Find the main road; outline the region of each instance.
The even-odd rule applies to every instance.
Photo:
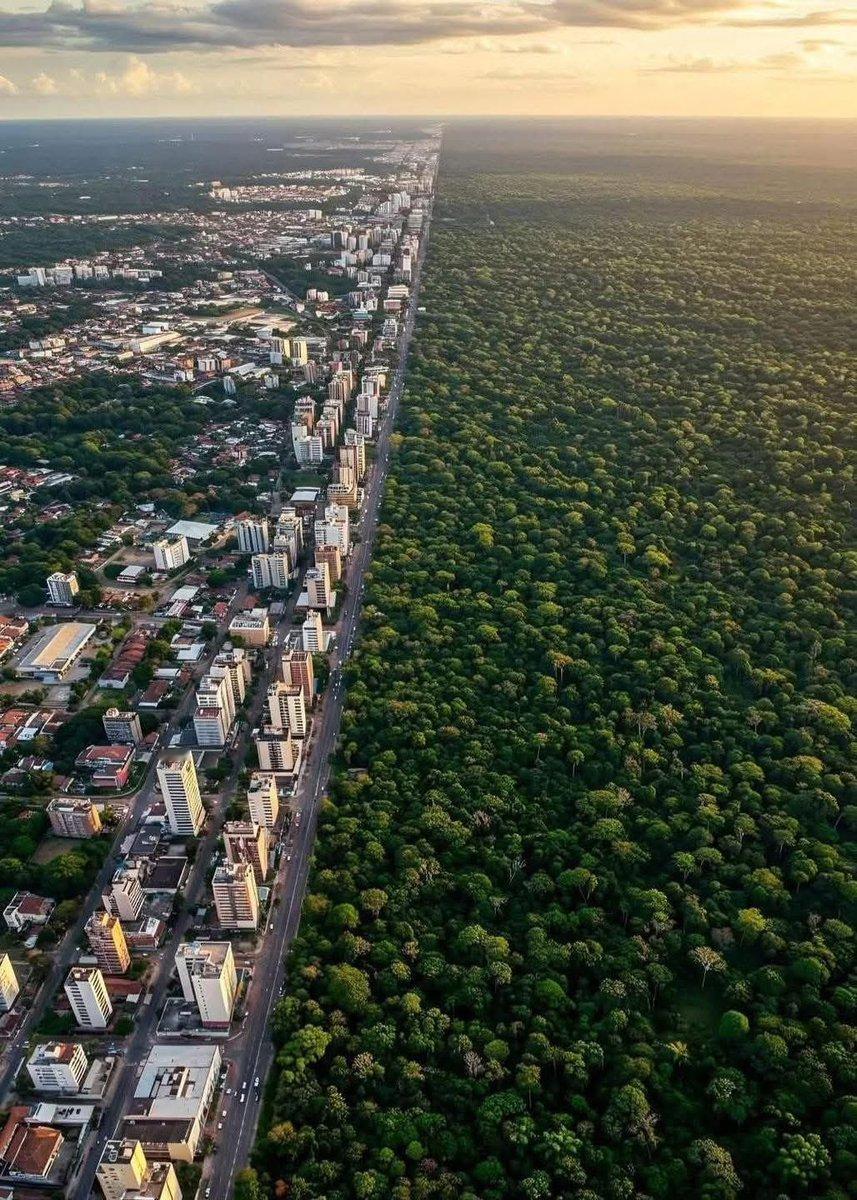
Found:
[[[231,1195],[236,1172],[249,1162],[259,1117],[262,1089],[275,1055],[269,1032],[270,1016],[285,984],[286,954],[297,931],[315,843],[319,804],[328,784],[331,759],[338,738],[344,702],[343,666],[351,653],[359,619],[365,575],[374,547],[379,506],[389,463],[390,439],[401,400],[407,357],[417,314],[419,283],[427,245],[431,215],[430,211],[423,225],[420,250],[407,313],[400,335],[398,360],[379,427],[375,460],[366,482],[361,523],[361,539],[351,557],[347,575],[348,587],[338,627],[338,640],[330,659],[331,673],[321,708],[314,721],[309,751],[295,797],[297,817],[280,862],[276,884],[280,902],[276,908],[256,966],[243,1029],[227,1050],[231,1060],[229,1080],[234,1089],[216,1137],[218,1149],[204,1161],[203,1194],[214,1200],[226,1200]],[[245,1103],[240,1102],[239,1091],[245,1090]]]

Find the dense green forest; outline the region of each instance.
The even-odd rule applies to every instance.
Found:
[[[277,1065],[252,1170],[241,1175],[236,1195],[345,1200],[494,1200],[848,1197],[857,1177],[853,955],[855,580],[853,501],[857,241],[853,209],[793,202],[794,170],[755,200],[743,165],[730,196],[679,178],[673,183],[633,169],[539,174],[521,138],[512,152],[472,147],[482,173],[474,174],[454,133],[447,136],[423,302],[357,654],[351,664],[343,738],[284,999],[274,1011]]]

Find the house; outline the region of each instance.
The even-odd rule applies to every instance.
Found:
[[[75,765],[89,780],[93,786],[100,789],[119,790],[127,785],[135,755],[134,747],[129,745],[112,745],[108,746],[89,746],[75,759]]]
[[[16,892],[9,904],[5,908],[3,914],[7,926],[11,931],[19,933],[24,931],[31,926],[42,926],[46,924],[55,905],[55,901],[27,892]]]

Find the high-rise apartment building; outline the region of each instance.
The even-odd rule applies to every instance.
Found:
[[[182,535],[173,541],[163,538],[155,541],[152,546],[154,555],[154,564],[157,571],[168,572],[177,569],[186,564],[190,558],[190,553],[187,538]]]
[[[323,653],[325,648],[325,641],[321,613],[317,610],[311,610],[307,615],[302,625],[302,646],[304,651],[310,653]]]
[[[316,547],[334,545],[338,547],[343,558],[347,557],[351,549],[350,518],[347,506],[335,504],[326,505],[324,517],[316,520],[314,526]]]
[[[193,718],[194,731],[197,746],[210,749],[222,748],[226,743],[229,730],[225,714],[220,708],[214,707],[196,708]]]
[[[279,811],[279,795],[274,776],[270,773],[254,772],[250,778],[247,797],[251,821],[270,830],[276,825]]]
[[[103,714],[102,721],[106,738],[109,744],[138,744],[143,741],[143,737],[139,715],[132,711],[121,711],[117,708],[111,707]]]
[[[68,573],[56,572],[47,577],[47,586],[49,597],[49,603],[56,606],[71,607],[76,603],[75,598],[80,590],[76,574],[74,572]]]
[[[259,897],[252,864],[248,863],[223,864],[215,872],[212,883],[216,911],[220,928],[236,930],[257,928],[259,920]]]
[[[205,818],[193,756],[190,751],[178,751],[165,754],[158,765],[157,771],[160,788],[165,802],[169,827],[173,833],[183,836],[196,836],[202,828]]]
[[[331,584],[335,584],[342,576],[342,558],[338,545],[316,545],[314,552],[314,566],[320,568],[326,563]]]
[[[181,944],[177,952],[176,965],[184,999],[196,1002],[203,1026],[212,1029],[229,1029],[238,985],[237,973],[231,943],[206,941]]]
[[[288,552],[274,552],[274,553],[254,555],[251,561],[253,584],[255,590],[288,590],[291,581],[292,565]]]
[[[268,518],[249,519],[236,522],[235,528],[238,545],[240,551],[247,554],[266,553],[270,545],[270,534]]]
[[[224,669],[220,674],[216,675],[209,673],[202,677],[198,685],[196,695],[196,703],[199,708],[215,707],[223,711],[228,729],[235,717],[236,706],[234,697],[232,679],[229,671]]]
[[[145,898],[141,884],[139,870],[134,867],[120,867],[114,874],[110,883],[102,894],[102,901],[106,910],[120,919],[130,923],[138,920],[144,904]]]
[[[306,709],[302,687],[274,681],[268,688],[267,699],[271,727],[278,730],[288,728],[293,736],[302,738],[306,736],[307,730]]]
[[[308,568],[305,574],[305,584],[309,608],[329,612],[333,609],[335,602],[334,592],[331,586],[329,572],[326,562],[317,567]]]
[[[84,1029],[105,1029],[114,1010],[108,994],[101,970],[95,967],[73,967],[69,973],[65,982],[64,989],[77,1024]]]
[[[107,1141],[101,1158],[96,1170],[96,1178],[106,1200],[182,1200],[182,1194],[175,1168],[171,1161],[149,1160],[140,1141],[135,1138],[118,1138]]]
[[[35,1089],[44,1092],[71,1095],[78,1093],[88,1070],[88,1060],[82,1044],[73,1042],[50,1042],[38,1044],[27,1063],[27,1070]]]
[[[54,836],[80,839],[88,839],[98,834],[102,828],[100,815],[90,799],[86,797],[64,797],[51,800],[47,806],[47,812]]]
[[[263,772],[273,772],[281,774],[292,774],[298,769],[300,758],[300,743],[294,743],[289,729],[277,730],[266,725],[255,738],[255,744],[260,767]]]
[[[85,929],[92,951],[102,972],[109,975],[122,975],[129,969],[131,958],[124,932],[119,917],[104,911],[94,913],[86,924]]]
[[[298,686],[303,689],[305,701],[312,705],[315,690],[313,662],[311,652],[304,650],[294,650],[290,649],[283,653],[281,661],[281,675],[284,682],[293,686]]]
[[[0,957],[0,1013],[7,1013],[12,1009],[20,991],[20,986],[15,971],[8,953],[3,953]]]
[[[250,821],[233,821],[224,823],[223,836],[227,862],[236,864],[249,862],[253,866],[255,879],[258,885],[263,884],[268,874],[269,866],[269,836],[267,827]]]

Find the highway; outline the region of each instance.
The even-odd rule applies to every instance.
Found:
[[[0,1071],[0,1104],[5,1100],[17,1074],[17,1068],[29,1040],[78,955],[79,947],[85,943],[84,925],[100,905],[102,892],[118,866],[118,848],[128,832],[136,826],[146,808],[151,804],[156,792],[156,766],[160,751],[178,731],[193,707],[195,692],[191,685],[187,690],[162,732],[159,744],[151,759],[145,778],[135,796],[128,801],[127,815],[120,827],[103,865],[76,919],[52,954],[52,966],[19,1028],[7,1046]],[[195,671],[195,680],[205,673],[225,640],[228,621],[246,597],[247,585],[241,584],[232,602],[226,621],[210,644],[205,656]]]
[[[408,352],[416,318],[420,277],[428,241],[430,214],[424,224],[409,306],[400,336],[399,355],[378,434],[375,460],[365,485],[360,542],[353,551],[346,576],[348,587],[338,627],[337,644],[330,658],[331,674],[324,698],[313,722],[311,744],[294,801],[302,817],[296,829],[294,823],[279,866],[278,885],[280,901],[257,963],[248,999],[248,1012],[242,1032],[226,1049],[232,1061],[227,1086],[235,1089],[232,1097],[221,1098],[220,1109],[227,1110],[222,1129],[216,1135],[218,1150],[204,1161],[203,1198],[209,1187],[211,1200],[226,1200],[231,1195],[236,1173],[249,1162],[259,1117],[262,1091],[275,1054],[269,1035],[270,1016],[285,983],[287,951],[297,931],[312,858],[320,800],[324,796],[339,732],[344,700],[342,666],[351,653],[357,631],[365,574],[374,550],[378,513],[389,462],[389,445],[402,394]],[[242,1105],[239,1098],[242,1083],[246,1085],[246,1099]],[[261,1082],[259,1090],[254,1086],[257,1076]]]

